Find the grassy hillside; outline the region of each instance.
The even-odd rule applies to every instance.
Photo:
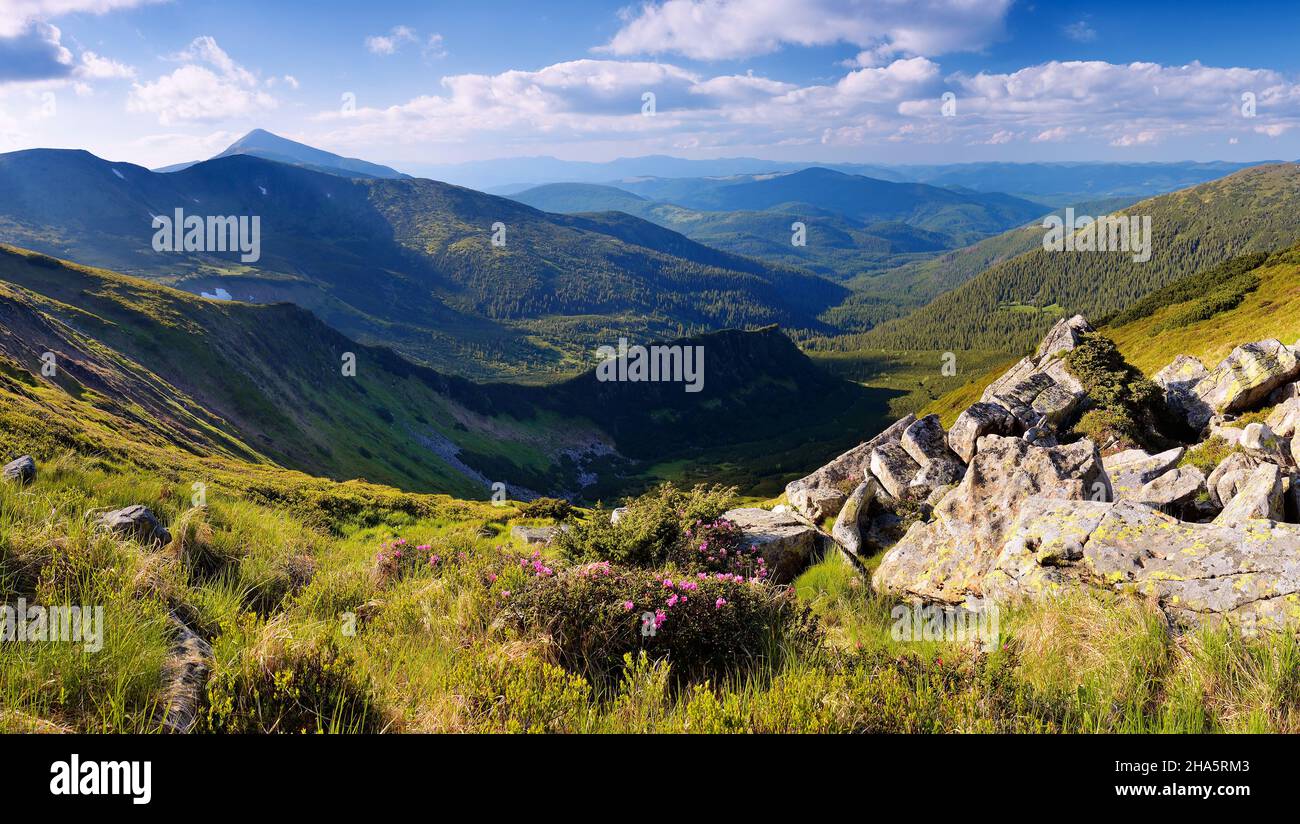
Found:
[[[1272,338],[1294,345],[1300,338],[1300,245],[1276,252],[1245,255],[1179,279],[1155,291],[1109,319],[1098,319],[1099,331],[1115,342],[1127,361],[1151,377],[1181,353],[1196,357],[1211,369],[1240,344]],[[986,386],[1014,363],[1014,358],[999,362],[924,407],[925,411],[939,414],[946,426],[979,397]]]
[[[889,389],[866,390],[816,368],[778,329],[715,332],[678,342],[705,351],[702,390],[688,394],[679,383],[598,383],[594,371],[548,386],[477,384],[409,363],[386,349],[358,345],[292,304],[261,305],[204,299],[144,281],[0,246],[0,305],[10,317],[0,343],[13,371],[134,420],[157,423],[175,443],[247,458],[265,456],[285,466],[333,478],[359,477],[416,490],[484,498],[495,481],[517,492],[609,497],[658,477],[726,481],[750,490],[770,492],[804,469],[805,462],[830,457],[888,418]],[[53,351],[61,363],[58,376],[38,379],[43,352]],[[343,355],[356,355],[355,375],[343,375]]]
[[[1248,271],[1253,282],[1240,291],[1240,301],[1235,307],[1208,302],[1204,298],[1214,295],[1218,284],[1240,284],[1239,274],[1223,267],[1211,271],[1212,279],[1198,278],[1194,289],[1179,289],[1179,282],[1150,296],[1161,301],[1149,307],[1149,313],[1135,318],[1117,318],[1121,323],[1104,326],[1104,332],[1114,339],[1128,361],[1150,376],[1164,367],[1178,354],[1190,354],[1211,368],[1239,344],[1274,337],[1290,345],[1300,340],[1300,245],[1266,257],[1258,266]]]
[[[998,264],[908,316],[882,324],[862,337],[861,345],[889,349],[1000,349],[1014,355],[1032,348],[1057,317],[1078,312],[1095,318],[1116,312],[1150,292],[1184,276],[1243,253],[1265,251],[1290,245],[1300,236],[1300,165],[1280,164],[1247,169],[1224,179],[1138,203],[1120,213],[1152,217],[1152,260],[1139,264],[1126,252],[1056,253],[1035,249]]]

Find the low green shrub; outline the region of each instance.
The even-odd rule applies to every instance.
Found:
[[[607,561],[624,566],[655,568],[680,560],[684,555],[689,530],[698,524],[716,521],[735,499],[735,488],[699,485],[687,491],[680,490],[671,484],[666,483],[643,495],[627,501],[625,510],[617,523],[613,523],[608,513],[598,510],[585,520],[573,524],[573,529],[557,535],[554,544],[564,556],[574,562]]]
[[[233,625],[224,627],[216,664],[207,682],[196,731],[220,733],[329,733],[377,732],[383,729],[379,712],[374,708],[368,685],[355,673],[351,658],[329,636],[295,642],[281,636],[274,626],[263,627],[250,615]],[[228,645],[238,650],[230,660],[222,660],[220,651]]]
[[[1075,435],[1088,438],[1101,446],[1128,448],[1158,449],[1169,441],[1166,433],[1174,429],[1174,423],[1165,405],[1160,387],[1126,362],[1113,341],[1097,333],[1086,334],[1082,341],[1065,355],[1066,367],[1078,379],[1088,394],[1083,413],[1072,429]]]
[[[522,517],[529,518],[548,518],[557,521],[562,521],[568,518],[573,512],[573,507],[567,500],[545,497],[541,497],[520,505],[519,509]]]

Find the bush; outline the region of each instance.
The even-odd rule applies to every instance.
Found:
[[[542,497],[523,504],[519,507],[521,516],[527,518],[552,519],[558,522],[566,519],[573,513],[573,507],[568,501],[561,499]]]
[[[648,568],[662,567],[680,557],[684,550],[688,532],[695,524],[716,521],[735,499],[735,488],[699,485],[686,492],[666,483],[650,492],[626,502],[626,511],[617,523],[612,523],[608,513],[598,510],[587,519],[574,524],[573,529],[556,536],[555,544],[565,557],[575,562],[606,561],[621,565]]]
[[[778,589],[728,573],[697,573],[690,575],[618,568],[606,562],[596,562],[549,577],[532,577],[509,599],[505,615],[518,629],[548,634],[562,666],[588,676],[594,682],[606,682],[621,671],[624,655],[646,651],[652,659],[668,658],[677,682],[711,680],[716,684],[728,674],[780,658],[784,646],[804,648],[818,645],[821,636],[809,609],[799,606],[791,591]]]

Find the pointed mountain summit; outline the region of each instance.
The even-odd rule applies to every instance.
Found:
[[[240,155],[248,155],[347,177],[362,178],[399,179],[410,177],[389,167],[355,158],[345,157],[279,136],[259,128],[251,131],[211,159]],[[194,163],[185,163],[162,168],[158,172],[177,172],[189,167]]]

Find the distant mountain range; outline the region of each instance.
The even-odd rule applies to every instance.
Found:
[[[1247,167],[1271,162],[1182,161],[1154,163],[1073,162],[977,163],[909,165],[777,161],[748,158],[697,160],[653,156],[596,163],[539,158],[515,158],[457,164],[417,165],[410,172],[510,196],[542,184],[568,182],[612,185],[659,199],[674,200],[672,179],[724,177],[792,172],[814,167],[896,183],[918,183],[984,192],[1002,192],[1055,207],[1090,199],[1152,196],[1216,179]],[[650,187],[668,187],[659,194],[651,193]]]
[[[161,174],[128,164],[110,163],[81,151],[30,150],[0,156],[0,241],[156,280],[198,294],[222,289],[238,299],[259,302],[293,301],[361,342],[388,344],[420,361],[454,373],[482,377],[578,371],[589,362],[595,347],[625,335],[667,337],[710,329],[778,324],[797,328],[823,328],[816,315],[847,296],[847,290],[801,269],[765,263],[709,248],[656,225],[617,212],[588,217],[548,214],[510,200],[430,180],[345,177],[239,154],[200,163],[179,172]],[[246,263],[235,253],[155,251],[153,217],[173,215],[177,208],[198,216],[259,216],[261,231],[260,259]]]
[[[1002,195],[943,189],[920,184],[896,183],[819,168],[791,172],[711,178],[647,179],[623,184],[626,188],[582,183],[547,184],[511,196],[516,200],[549,212],[582,213],[616,210],[641,217],[713,247],[778,263],[805,267],[828,279],[843,281],[893,267],[945,250],[961,247],[1021,224],[1048,211],[1042,204]],[[796,243],[795,224],[804,226]]]

